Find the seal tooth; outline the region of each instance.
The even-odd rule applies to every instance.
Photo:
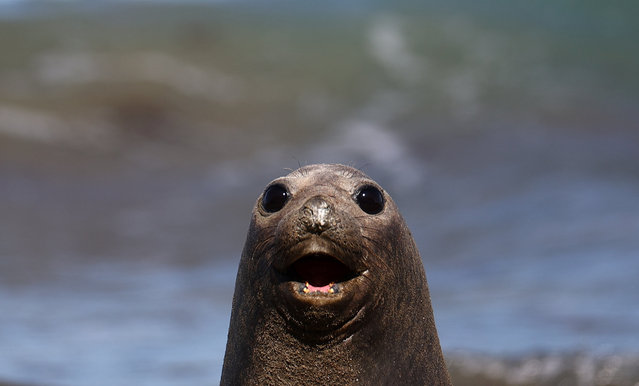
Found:
[[[328,292],[331,294],[333,294],[335,291],[333,287],[335,283],[331,283],[329,284],[329,288]]]
[[[305,287],[304,285],[303,291],[304,293],[308,293],[310,291],[308,287],[309,283],[307,282],[305,282]]]

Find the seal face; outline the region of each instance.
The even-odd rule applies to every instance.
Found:
[[[426,282],[420,259],[410,235],[390,196],[374,181],[356,169],[341,165],[309,165],[271,182],[257,200],[238,272],[222,384],[297,384],[309,382],[332,383],[379,383],[380,379],[389,379],[401,369],[398,363],[411,367],[399,377],[417,373],[410,381],[418,381],[427,375],[438,384],[449,384],[434,324]],[[405,349],[415,345],[415,353]],[[379,362],[390,355],[390,361]],[[419,363],[424,362],[421,374]]]
[[[263,228],[272,230],[273,240],[261,254],[270,261],[271,283],[265,284],[273,289],[274,306],[291,325],[292,331],[299,339],[317,342],[333,339],[338,335],[347,333],[352,324],[356,324],[366,307],[372,307],[376,304],[371,283],[381,281],[373,278],[375,270],[371,265],[373,255],[378,253],[366,243],[364,228],[366,221],[379,224],[384,222],[384,192],[376,183],[358,172],[346,169],[339,169],[329,174],[319,174],[312,168],[306,168],[270,183],[256,204],[258,221]]]

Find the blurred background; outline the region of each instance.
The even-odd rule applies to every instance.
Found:
[[[359,167],[390,191],[411,228],[425,264],[441,341],[456,385],[639,385],[639,3],[632,1],[378,1],[372,0],[308,2],[264,1],[1,1],[0,6],[0,380],[21,385],[215,385],[220,380],[234,281],[252,206],[266,183],[293,168],[314,162],[340,162]]]

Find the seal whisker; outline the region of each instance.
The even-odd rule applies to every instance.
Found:
[[[392,251],[385,245],[382,244],[377,240],[375,238],[364,235],[361,236],[375,245],[375,246],[383,251],[384,255],[391,256],[393,255]],[[391,269],[386,260],[382,259],[375,262],[379,265],[385,270],[388,270],[395,280],[396,279],[395,272]],[[364,248],[371,254],[375,255],[379,255],[381,253],[375,253],[378,251],[371,250],[373,249],[367,246]]]
[[[272,246],[272,245],[275,239],[274,235],[273,235],[265,237],[262,241],[261,239],[255,246],[250,256],[251,259],[255,259],[255,258],[258,253],[263,254],[273,247]]]

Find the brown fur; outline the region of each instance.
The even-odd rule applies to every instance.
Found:
[[[349,384],[378,385],[395,384],[450,385],[435,326],[425,274],[420,257],[411,235],[391,198],[384,191],[385,207],[380,214],[370,215],[361,210],[353,197],[362,185],[378,185],[358,170],[342,165],[310,165],[276,180],[287,187],[291,195],[284,208],[275,213],[267,213],[261,207],[259,198],[254,210],[238,272],[221,385],[256,385]],[[329,226],[320,236],[312,235],[337,247],[347,255],[351,266],[367,270],[365,277],[348,300],[334,304],[308,302],[300,304],[283,295],[273,274],[275,267],[285,264],[283,256],[310,237],[304,210],[305,201],[318,196],[330,204]]]

